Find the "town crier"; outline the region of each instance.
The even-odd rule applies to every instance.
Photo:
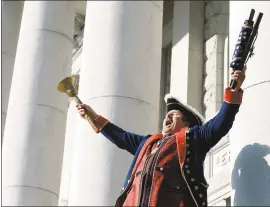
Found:
[[[224,93],[224,100],[221,108],[214,118],[205,123],[202,116],[194,109],[186,104],[176,97],[168,94],[164,97],[167,104],[167,113],[164,120],[162,133],[158,134],[144,136],[128,132],[115,125],[102,116],[97,114],[90,106],[83,104],[76,106],[81,117],[85,117],[86,109],[90,113],[95,124],[94,128],[96,132],[100,132],[114,144],[135,156],[124,184],[123,190],[116,201],[116,206],[166,206],[175,207],[184,206],[188,207],[199,206],[207,206],[207,191],[208,185],[205,179],[204,174],[203,165],[207,152],[215,145],[228,133],[231,128],[242,101],[243,89],[242,91],[241,86],[245,78],[245,67],[243,71],[237,70],[231,73],[232,80],[237,80],[237,85],[234,90],[227,88]]]

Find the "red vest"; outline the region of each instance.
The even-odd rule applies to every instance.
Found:
[[[183,170],[186,154],[186,136],[187,127],[175,135],[169,138],[160,139],[164,136],[161,134],[154,135],[148,139],[141,150],[132,172],[130,179],[125,191],[120,196],[117,200],[116,206],[157,206],[166,204],[170,206],[192,206],[196,206],[193,197],[190,193],[189,187],[185,179],[185,176]],[[151,168],[153,173],[150,176],[146,175],[146,171]],[[153,150],[157,152],[149,156]],[[160,146],[156,147],[159,142]],[[167,182],[163,182],[165,178]]]

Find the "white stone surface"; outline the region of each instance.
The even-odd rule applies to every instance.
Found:
[[[89,104],[100,114],[106,117],[112,122],[128,131],[145,134],[158,132],[158,119],[161,58],[162,36],[162,8],[150,1],[134,1],[100,2],[88,1],[87,6],[84,44],[82,56],[82,65],[79,89],[79,95],[83,102]],[[133,157],[127,152],[119,149],[100,134],[96,135],[85,120],[79,120],[75,138],[72,174],[69,195],[69,205],[114,205],[116,199],[119,195],[129,166]]]
[[[224,94],[223,85],[223,76],[224,72],[223,68],[224,52],[223,53],[224,48],[224,44],[225,40],[223,35],[215,35],[207,40],[205,44],[206,59],[205,66],[205,73],[204,86],[205,92],[204,96],[205,114],[206,119],[208,120],[212,118],[220,108],[221,104],[223,101],[223,92]]]
[[[213,36],[215,34],[219,34],[226,35],[227,31],[227,29],[225,25],[224,26],[224,22],[227,22],[228,16],[229,15],[223,14],[219,14],[221,15],[214,16],[207,21],[205,27],[205,31],[204,36],[206,40]]]
[[[162,33],[163,31],[162,38],[162,47],[165,48],[172,42],[172,36],[173,28],[172,30],[173,26],[173,20],[171,20],[165,25],[163,25],[163,29]]]
[[[205,22],[204,33],[205,43],[204,47],[205,51],[204,58],[204,75],[205,75],[203,88],[205,92],[203,96],[204,112],[206,120],[212,119],[217,113],[223,102],[224,86],[227,82],[225,78],[228,74],[227,72],[228,64],[228,54],[226,45],[226,39],[228,35],[228,23],[229,5],[228,1],[209,1],[205,3]],[[230,184],[229,158],[228,153],[229,142],[227,135],[214,147],[210,151],[207,156],[207,162],[205,162],[206,173],[207,182],[209,183],[208,194],[208,205],[211,206],[223,205],[224,201],[223,199],[228,197],[231,189]],[[225,150],[224,154],[221,152]]]
[[[207,120],[212,118],[220,108],[222,101],[223,103],[224,83],[224,57],[225,59],[224,50],[225,40],[228,34],[228,21],[229,5],[227,1],[210,1],[205,3],[205,25],[204,29],[205,47],[205,58],[204,56],[205,63],[205,67],[204,92],[205,90],[204,99],[205,116]]]
[[[6,129],[4,135],[2,166],[2,197],[3,205],[11,205],[15,206],[22,205],[29,205],[42,206],[57,205],[58,200],[64,141],[65,125],[67,105],[67,96],[59,93],[56,88],[59,81],[70,72],[69,68],[71,63],[73,42],[72,44],[74,21],[74,7],[72,2],[38,1],[29,1],[25,2],[16,58],[15,63],[6,123]]]
[[[83,45],[73,57],[72,64],[72,73],[75,74],[79,74],[80,72],[82,59],[82,55],[81,55],[82,53],[82,49]]]
[[[59,205],[62,206],[67,206],[68,204],[69,192],[70,181],[72,169],[72,160],[74,145],[75,140],[74,140],[77,123],[77,121],[79,117],[76,108],[76,103],[72,98],[68,101],[70,102],[67,114],[66,127],[65,140],[64,151],[62,168],[61,179],[61,183],[59,197]],[[75,57],[75,59],[73,59],[72,70],[72,74],[74,75],[78,75],[79,70],[81,67],[81,52],[80,55]]]
[[[22,13],[23,7],[23,3],[16,1],[1,1],[2,7],[2,48],[1,46],[2,62],[1,68],[2,74],[1,82],[2,90],[2,101],[1,105],[2,115],[2,129],[1,140],[2,138],[5,126],[6,116],[8,103],[11,84],[14,65],[16,51],[19,33]]]
[[[232,129],[230,133],[232,165],[232,179],[231,181],[233,190],[232,197],[232,205],[237,206],[253,206],[270,205],[269,189],[270,183],[269,175],[270,171],[269,166],[270,143],[269,135],[270,119],[270,82],[269,57],[269,52],[270,44],[269,40],[270,32],[270,2],[266,1],[230,1],[230,56],[232,56],[236,41],[240,32],[240,29],[245,19],[247,19],[252,8],[256,10],[255,19],[260,11],[264,14],[259,30],[259,34],[255,46],[255,55],[247,64],[248,69],[246,75],[246,79],[243,86],[244,90],[243,102]]]
[[[223,169],[230,161],[230,148],[228,143],[227,145],[225,145],[221,148],[220,149],[215,151],[211,156],[212,156],[212,161],[213,163],[211,172],[212,176],[214,176],[216,175],[223,170]]]
[[[229,86],[230,82],[230,68],[229,66],[231,59],[229,55],[229,39],[228,34],[225,38],[224,47],[224,62],[223,60],[224,66],[224,70],[223,79],[224,77],[223,84],[224,90]]]
[[[213,204],[210,206],[226,206],[226,201],[223,199],[221,200],[213,205]]]
[[[205,18],[207,21],[215,16],[223,14],[228,15],[229,5],[227,1],[215,1],[211,0],[207,2],[206,1],[205,10]]]
[[[204,16],[204,2],[200,1],[174,1],[173,37],[173,41],[171,69],[171,93],[172,93],[181,97],[181,99],[185,101],[202,113],[202,92],[203,70],[203,43],[204,45],[203,33],[204,19],[201,17]]]
[[[77,124],[76,125],[77,115],[76,105],[75,101],[71,101],[68,110],[66,124],[65,144],[64,147],[63,162],[62,166],[61,181],[59,197],[59,204],[60,206],[67,205],[68,203],[69,190],[71,173],[72,171],[72,160],[74,145],[74,137]]]
[[[83,0],[79,1],[74,1],[75,5],[75,10],[74,8],[75,12],[75,13],[84,14],[85,14],[86,6],[87,1],[81,1]]]
[[[218,34],[219,35],[227,35],[228,31],[228,24],[229,6],[228,1],[212,1],[212,0],[205,3],[205,20],[204,37],[206,41],[213,36]]]

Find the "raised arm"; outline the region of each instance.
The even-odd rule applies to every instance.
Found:
[[[219,142],[221,138],[225,136],[229,131],[232,128],[235,117],[239,110],[240,106],[242,102],[243,90],[240,88],[245,78],[246,67],[244,67],[242,71],[237,70],[232,72],[231,80],[237,80],[237,87],[233,90],[229,88],[226,89],[224,95],[224,101],[220,110],[216,116],[212,119],[208,121],[205,125],[201,126],[197,126],[191,129],[191,133],[194,133],[194,137],[203,145],[205,145],[205,150],[206,148],[208,152],[208,150]]]
[[[236,115],[239,110],[240,105],[242,101],[243,90],[237,92],[231,91],[228,87],[225,91],[224,97],[224,101],[220,110],[216,116],[210,120],[204,125],[199,127],[198,126],[194,128],[194,133],[197,133],[196,138],[204,144],[206,144],[208,149],[209,149],[215,145],[220,141],[220,139],[226,135],[232,127]]]
[[[93,109],[89,106],[84,104],[80,105],[78,105],[77,108],[82,118],[85,118],[86,109],[94,124],[94,129],[97,133],[101,133],[108,139],[117,146],[122,149],[126,150],[132,154],[134,155],[142,140],[147,138],[149,136],[144,136],[128,132],[110,122],[105,118],[100,115],[97,115]]]
[[[117,126],[112,123],[108,122],[101,131],[102,134],[113,143],[117,145],[119,148],[127,150],[129,152],[134,155],[142,140],[148,137],[149,136],[144,136],[128,132]]]

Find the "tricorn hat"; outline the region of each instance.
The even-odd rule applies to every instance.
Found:
[[[181,111],[184,115],[189,124],[190,127],[198,125],[200,126],[203,125],[205,121],[202,115],[195,109],[189,105],[182,101],[178,98],[170,94],[166,94],[164,99],[167,105],[167,112],[171,111],[172,110],[177,110]]]

